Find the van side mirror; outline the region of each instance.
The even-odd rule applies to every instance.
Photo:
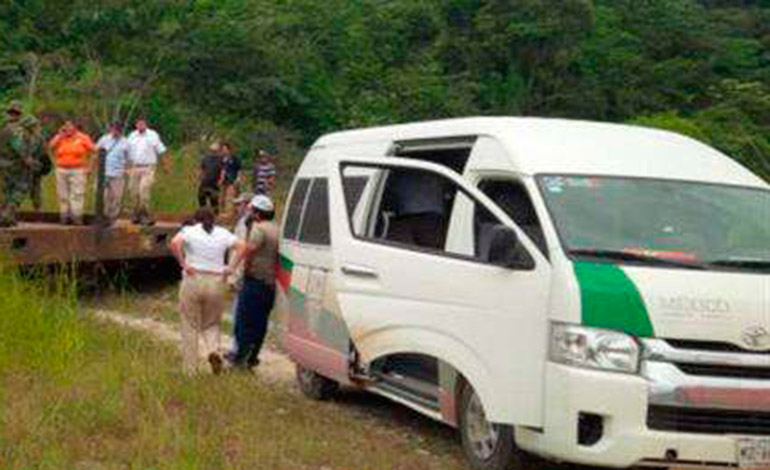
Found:
[[[533,259],[529,255],[522,247],[516,233],[513,229],[498,224],[494,229],[488,250],[487,261],[491,264],[502,267],[512,269],[532,269],[535,267]]]

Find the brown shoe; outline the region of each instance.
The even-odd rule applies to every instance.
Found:
[[[218,376],[222,372],[223,368],[223,360],[221,356],[215,352],[211,352],[208,357],[208,361],[211,366],[213,374]]]

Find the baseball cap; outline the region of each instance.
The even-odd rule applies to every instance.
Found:
[[[271,212],[275,209],[273,203],[270,198],[264,195],[260,194],[253,197],[248,205],[260,211],[265,212]]]
[[[248,202],[250,202],[254,197],[254,193],[248,192],[246,192],[241,194],[233,199],[233,202],[237,204]]]

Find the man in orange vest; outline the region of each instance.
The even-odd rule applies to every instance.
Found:
[[[67,121],[49,143],[49,147],[56,166],[57,197],[59,201],[61,222],[65,224],[72,224],[81,225],[83,221],[83,213],[87,176],[92,167],[92,157],[96,150],[94,143],[88,135],[79,131],[72,121]]]

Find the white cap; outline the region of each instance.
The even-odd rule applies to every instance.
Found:
[[[254,208],[263,212],[271,212],[275,209],[273,203],[270,198],[264,195],[260,194],[253,197],[249,204],[253,208]]]

